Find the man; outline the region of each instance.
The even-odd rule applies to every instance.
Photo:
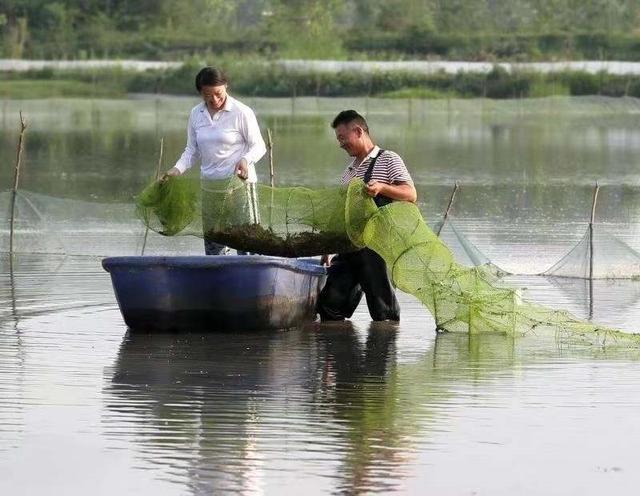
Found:
[[[390,320],[399,321],[399,305],[389,278],[384,260],[377,253],[367,248],[354,252],[339,254],[333,259],[329,268],[327,282],[319,296],[317,309],[322,320],[341,320],[351,317],[364,293],[371,318],[375,321]],[[345,150],[352,159],[342,176],[342,183],[346,184],[354,178],[364,179],[367,194],[374,198],[377,205],[381,207],[393,201],[416,201],[417,195],[410,175],[402,159],[394,152],[380,149],[372,140],[366,120],[354,110],[346,110],[339,113],[331,124],[340,147]]]

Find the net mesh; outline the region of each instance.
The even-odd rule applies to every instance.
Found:
[[[609,232],[605,225],[595,224],[588,228],[578,243],[564,256],[555,264],[543,273],[543,275],[590,279],[633,279],[640,278],[640,254],[623,241],[617,238],[613,233]]]
[[[202,252],[202,243],[199,239],[183,236],[170,237],[158,235],[152,231],[147,233],[136,214],[136,206],[133,202],[125,203],[107,203],[55,197],[25,190],[18,190],[15,201],[14,224],[15,231],[13,248],[16,254],[43,254],[81,256],[113,256],[127,254],[145,254],[180,255]],[[12,195],[10,191],[0,192],[0,252],[8,252],[10,243],[10,222]],[[167,208],[166,211],[177,215],[183,208]],[[156,200],[163,201],[163,196],[159,195]],[[171,219],[163,219],[174,223]]]
[[[481,267],[497,276],[501,277],[510,273],[492,262],[490,258],[479,249],[475,244],[471,242],[449,216],[444,220],[437,222],[432,228],[451,250],[455,257],[456,261],[464,265]]]
[[[208,240],[253,253],[290,257],[308,256],[356,250],[349,238],[345,215],[347,188],[310,189],[301,187],[275,188],[260,184],[246,183],[237,178],[217,181],[201,181],[191,178],[178,177],[152,184],[143,191],[138,200],[138,212],[147,225],[155,231],[165,235],[190,234],[201,236]]]
[[[554,310],[522,300],[518,291],[505,286],[485,267],[468,267],[456,262],[452,252],[425,222],[417,206],[407,202],[395,202],[379,209],[367,194],[362,180],[353,180],[348,186],[316,190],[304,188],[272,188],[265,185],[248,185],[235,178],[229,181],[204,183],[200,193],[186,203],[182,198],[173,205],[166,198],[178,198],[180,190],[194,192],[187,178],[172,178],[164,183],[150,185],[142,195],[139,207],[143,218],[151,228],[167,234],[177,234],[181,225],[187,232],[199,234],[237,249],[272,255],[301,256],[340,252],[367,247],[377,252],[386,262],[396,287],[416,297],[432,312],[439,330],[474,334],[495,333],[518,335],[540,332],[552,332],[567,340],[585,341],[600,345],[615,343],[640,344],[640,335],[627,333],[580,320],[566,311]],[[171,213],[180,205],[187,205],[188,215]],[[154,205],[149,198],[161,198]]]

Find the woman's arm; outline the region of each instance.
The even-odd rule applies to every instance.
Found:
[[[258,123],[254,113],[249,109],[242,114],[241,128],[240,131],[244,138],[247,145],[247,150],[242,158],[249,164],[255,164],[263,157],[266,152],[266,146],[262,137]]]
[[[193,113],[193,111],[189,117],[187,129],[187,142],[184,151],[174,167],[173,167],[167,171],[166,175],[179,175],[191,168],[200,157],[199,149],[197,145]]]

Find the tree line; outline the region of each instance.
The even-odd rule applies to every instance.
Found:
[[[575,58],[640,59],[640,2],[636,0],[189,0],[0,0],[0,56],[10,58],[80,59],[85,58],[122,58],[179,59],[195,55],[220,54],[256,54],[268,58],[420,58],[435,57],[473,60]]]

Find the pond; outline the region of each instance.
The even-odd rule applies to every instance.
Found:
[[[60,100],[6,101],[1,102],[0,213],[7,219],[20,108],[29,124],[21,181],[15,258],[0,254],[0,491],[4,494],[300,494],[398,493],[403,494],[632,494],[640,478],[634,468],[640,438],[635,418],[640,402],[640,349],[605,349],[558,341],[551,336],[506,337],[435,334],[433,318],[413,297],[401,294],[401,324],[372,324],[363,304],[350,322],[277,332],[148,335],[126,331],[107,274],[100,267],[101,256],[147,253],[203,253],[202,240],[190,237],[165,238],[145,232],[133,212],[132,199],[156,173],[161,137],[164,141],[163,168],[171,167],[184,146],[186,117],[195,99],[148,97],[128,100]],[[262,129],[273,131],[276,184],[315,187],[335,185],[347,161],[328,124],[340,109],[355,108],[366,114],[377,143],[402,155],[415,180],[424,217],[432,224],[441,218],[456,180],[460,184],[451,213],[454,228],[444,229],[443,238],[456,249],[465,242],[509,274],[506,283],[523,288],[525,298],[629,331],[640,331],[640,282],[636,279],[593,281],[539,276],[576,246],[588,228],[595,182],[600,184],[595,222],[605,247],[596,253],[598,264],[616,263],[623,242],[627,255],[640,250],[640,101],[590,97],[520,100],[243,99],[256,109]],[[7,251],[7,221],[0,226],[0,249]],[[268,165],[258,165],[260,179],[268,182]]]

